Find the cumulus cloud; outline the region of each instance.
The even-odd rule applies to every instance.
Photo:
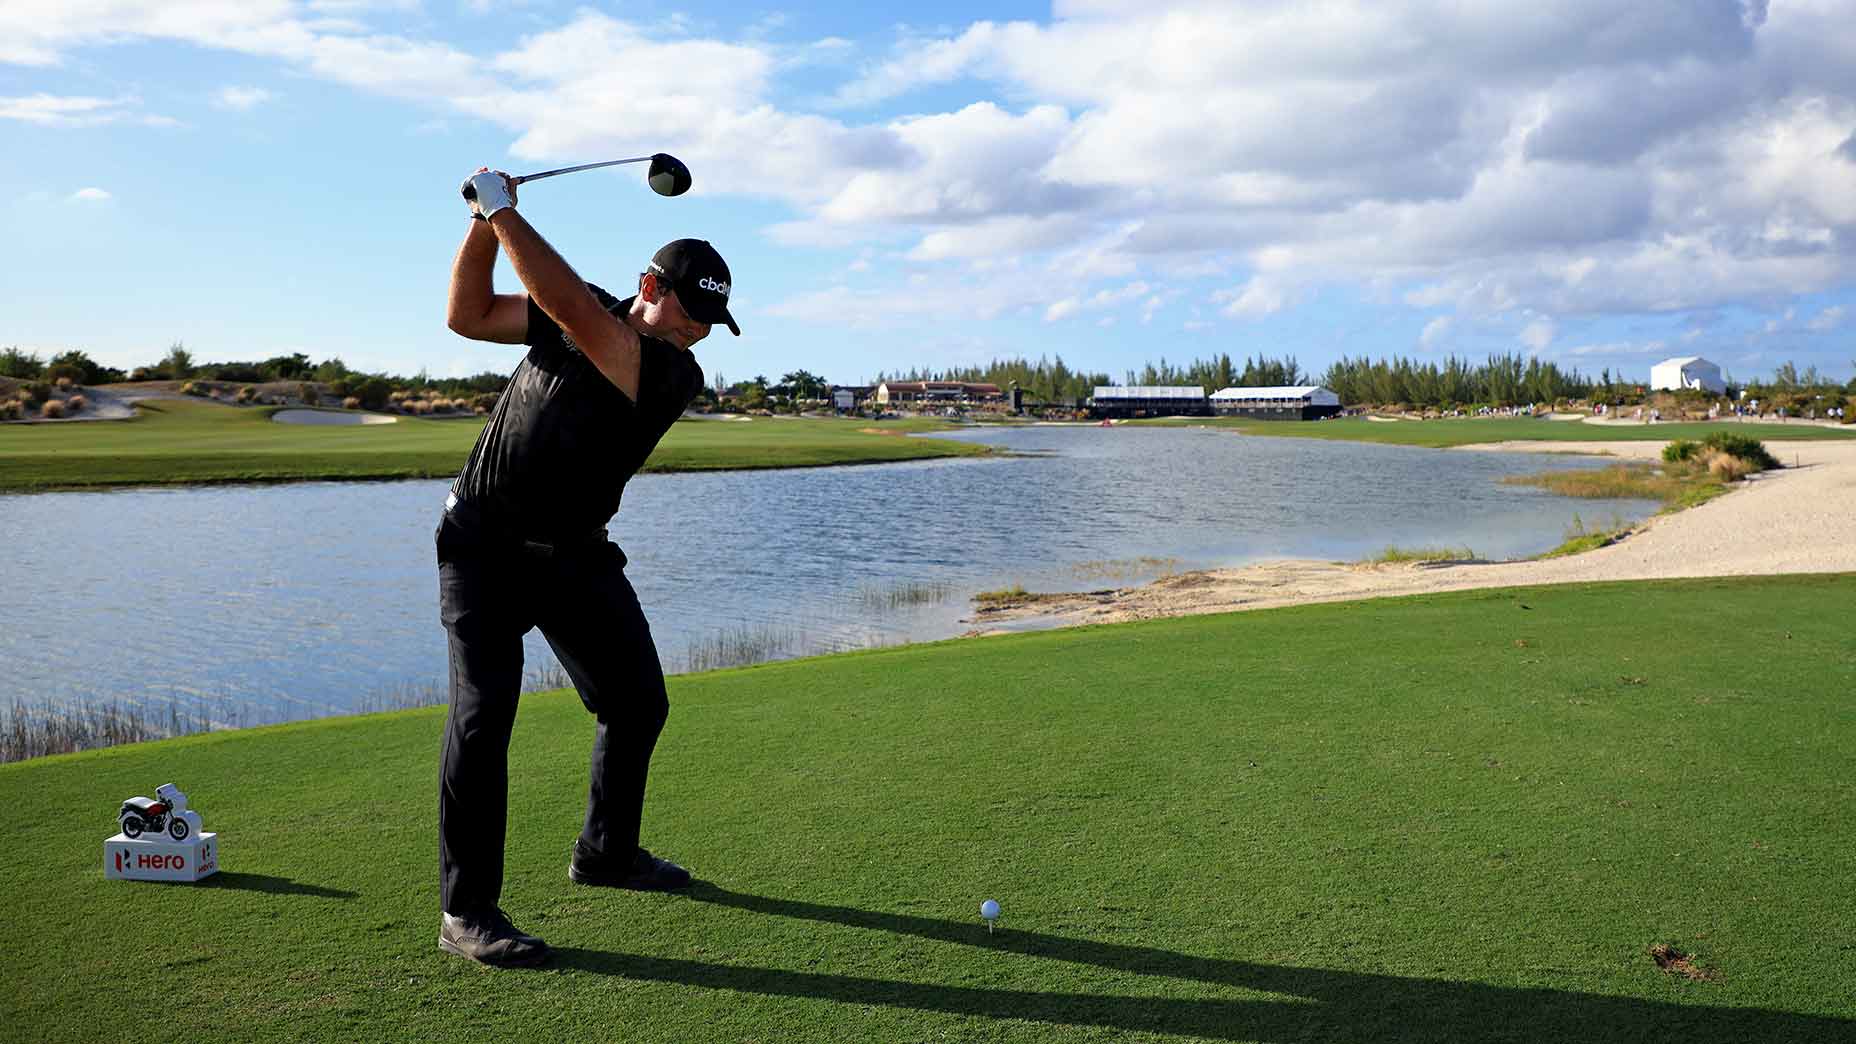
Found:
[[[227,86],[214,93],[213,104],[220,108],[237,111],[248,111],[270,100],[274,97],[270,91],[256,87]]]
[[[1244,283],[1195,297],[1238,319],[1291,310],[1325,282],[1383,287],[1385,299],[1478,322],[1524,310],[1563,318],[1756,304],[1849,286],[1856,267],[1856,44],[1847,3],[1819,0],[1769,6],[1762,0],[1441,4],[1411,0],[1170,0],[1057,0],[1048,19],[978,23],[906,36],[830,94],[823,113],[795,106],[783,77],[859,47],[837,37],[783,46],[756,28],[724,40],[702,23],[642,24],[583,8],[497,50],[475,54],[438,40],[373,31],[361,25],[399,0],[13,0],[0,8],[0,63],[51,68],[83,44],[141,37],[275,59],[297,71],[504,128],[515,156],[538,163],[669,149],[692,164],[697,190],[776,200],[794,213],[768,233],[787,244],[881,245],[897,264],[990,269],[1009,257],[1070,284],[1024,297],[1031,315],[1082,312],[1098,293],[1173,272],[1244,272]],[[37,95],[0,99],[0,118],[69,126],[133,117],[131,101]],[[846,298],[853,313],[911,306],[875,290]],[[1524,329],[1522,342],[1544,351],[1556,334],[1543,319]],[[1419,341],[1435,344],[1451,327],[1433,318]],[[960,105],[913,104],[954,92]],[[911,116],[868,116],[879,102]]]
[[[1421,347],[1427,350],[1432,350],[1445,338],[1454,324],[1454,320],[1448,316],[1439,316],[1429,321],[1422,330],[1419,339]]]
[[[95,187],[85,187],[71,194],[69,200],[80,202],[99,202],[108,200],[112,198],[112,194],[103,189]]]
[[[1289,301],[1289,293],[1285,288],[1274,281],[1262,276],[1255,276],[1238,288],[1215,292],[1212,300],[1224,303],[1223,314],[1240,318],[1261,318],[1281,311]]]
[[[1847,310],[1842,306],[1833,306],[1823,310],[1806,325],[1812,332],[1826,332],[1836,329],[1841,326]]]
[[[1527,324],[1519,335],[1520,342],[1536,354],[1544,350],[1553,342],[1556,330],[1555,324],[1551,320],[1538,319]]]

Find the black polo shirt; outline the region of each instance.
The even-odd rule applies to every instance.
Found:
[[[530,297],[527,342],[531,350],[513,372],[452,491],[488,524],[532,540],[549,543],[574,542],[595,533],[608,523],[619,507],[624,486],[703,387],[704,375],[693,354],[657,338],[640,335],[642,353],[638,403],[634,403],[603,374]],[[597,286],[587,284],[604,306],[621,320],[631,310],[633,299],[618,300]]]

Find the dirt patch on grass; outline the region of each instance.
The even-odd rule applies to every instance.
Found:
[[[1667,944],[1656,944],[1649,949],[1649,955],[1659,968],[1667,973],[1684,977],[1692,981],[1714,981],[1720,978],[1718,971],[1702,968],[1695,964],[1692,957],[1674,946]]]
[[[899,436],[907,434],[906,432],[900,430],[873,428],[875,427],[864,427],[856,430],[860,433],[876,435]]]

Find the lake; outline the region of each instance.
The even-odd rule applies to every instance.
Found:
[[[965,632],[973,593],[1018,585],[1033,591],[1084,590],[1138,583],[1167,572],[1287,557],[1353,560],[1393,545],[1469,547],[1484,558],[1525,557],[1558,545],[1576,514],[1588,522],[1643,518],[1657,507],[1650,502],[1573,500],[1498,482],[1503,476],[1593,464],[1591,458],[1450,451],[1317,440],[1249,437],[1210,429],[1038,427],[968,429],[941,437],[988,442],[1013,455],[875,466],[638,476],[610,530],[625,551],[667,670],[950,637]],[[0,702],[60,705],[123,702],[225,724],[250,724],[375,709],[443,691],[447,642],[438,621],[432,539],[447,481],[132,489],[112,492],[0,495],[0,519],[14,591],[0,615]],[[552,656],[537,632],[526,643],[536,683],[544,681]]]

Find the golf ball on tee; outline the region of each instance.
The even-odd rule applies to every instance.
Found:
[[[996,900],[988,899],[981,904],[980,911],[982,917],[990,921],[997,918],[1000,914],[1000,907]]]

